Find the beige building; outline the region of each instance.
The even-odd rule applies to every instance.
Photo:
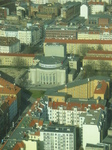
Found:
[[[86,47],[94,48],[93,49],[97,50],[98,46],[101,45],[104,51],[110,51],[112,48],[112,44],[111,40],[84,40],[86,39],[80,40],[72,40],[56,39],[45,39],[44,44],[45,45],[47,43],[62,43],[60,44],[65,43],[66,45],[66,50],[68,54],[77,54],[82,55],[82,51],[83,51],[85,50],[86,52]]]
[[[110,86],[109,88],[110,84],[109,86],[110,79],[108,78],[104,79],[104,77],[96,76],[98,77],[93,77],[86,79],[81,80],[79,81],[80,80],[73,82],[69,83],[66,85],[64,85],[58,89],[58,92],[64,92],[70,95],[71,95],[72,98],[89,99],[94,97],[94,99],[97,99],[99,95],[101,98],[102,99],[106,99],[110,97]],[[104,80],[106,81],[103,81]]]
[[[78,31],[78,40],[83,40],[81,39],[90,40],[94,40],[92,39],[96,40],[99,40],[100,38],[100,32],[98,31],[89,31],[85,30],[87,31]]]
[[[24,66],[22,67],[27,66],[32,66],[33,64],[33,60],[35,56],[34,54],[14,54],[10,53],[10,54],[5,53],[1,53],[0,56],[0,66]]]
[[[98,70],[111,70],[112,68],[112,52],[110,51],[89,51],[85,57],[84,58],[82,64],[83,66],[90,65],[91,65],[93,69]]]

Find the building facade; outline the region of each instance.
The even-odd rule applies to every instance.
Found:
[[[0,40],[0,53],[16,53],[20,51],[21,49],[20,41],[16,38],[14,37],[2,37],[1,35]]]
[[[52,149],[59,150],[76,150],[76,128],[68,126],[67,127],[61,126],[51,126],[47,127],[43,127],[40,132],[40,140],[43,141],[44,141],[44,150]]]
[[[34,54],[17,54],[9,53],[11,54],[7,53],[9,54],[5,53],[1,53],[0,56],[0,61],[1,59],[0,65],[3,66],[13,66],[20,67],[18,66],[22,67],[26,67],[24,66],[28,67],[33,65],[33,61],[35,56]]]
[[[50,85],[48,84],[55,85],[59,85],[63,84],[67,82],[67,77],[68,67],[66,65],[66,61],[68,61],[64,58],[62,57],[58,57],[52,56],[54,57],[45,57],[41,58],[40,62],[35,66],[31,68],[30,69],[29,75],[29,79],[31,83],[32,84],[41,85],[45,84],[48,85],[46,84]]]

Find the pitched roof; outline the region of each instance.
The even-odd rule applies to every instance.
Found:
[[[21,141],[22,142],[17,142],[13,149],[14,150],[21,150],[21,148],[25,148],[25,144]]]
[[[34,119],[30,122],[29,126],[32,127],[37,123],[39,122],[38,119]]]
[[[112,40],[81,40],[67,39],[45,39],[44,43],[66,43],[66,44],[70,43],[79,44],[77,43],[82,44],[112,44]]]
[[[64,110],[71,110],[75,107],[78,107],[76,108],[80,111],[86,111],[85,108],[86,106],[87,108],[89,104],[89,100],[88,103],[88,104],[83,103],[79,102],[80,103],[76,102],[67,102],[69,103],[63,102],[49,102],[48,107],[51,107],[53,109],[58,109],[59,107],[63,107]],[[91,104],[91,109],[95,110],[101,107],[103,110],[104,108],[104,106],[100,104]]]
[[[35,54],[25,54],[21,53],[23,54],[19,53],[0,53],[0,56],[9,56],[22,57],[35,57]]]
[[[101,50],[103,51],[95,50],[90,50],[90,52],[89,50],[87,54],[112,54],[112,51],[105,51]]]
[[[8,104],[10,107],[11,105],[16,99],[17,98],[12,96],[11,98],[10,96],[5,99],[5,100]]]
[[[11,83],[0,77],[0,94],[16,94],[22,89],[17,86]]]
[[[95,89],[94,94],[105,94],[107,89],[107,83],[104,81],[100,82],[99,82]]]
[[[104,2],[95,2],[91,1],[87,3],[90,5],[104,5]]]
[[[112,61],[112,58],[104,57],[97,57],[93,56],[95,57],[90,56],[86,56],[82,59],[85,60],[105,60]]]

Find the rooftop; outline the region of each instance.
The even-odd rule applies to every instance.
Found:
[[[3,94],[1,95],[6,94],[16,94],[22,89],[17,86],[11,83],[0,77],[0,94]]]
[[[110,40],[81,40],[67,39],[69,40],[65,39],[45,39],[44,43],[66,43],[66,44],[70,43],[75,44],[112,44],[112,41]]]
[[[16,43],[16,42],[20,42],[19,41],[16,37],[0,37],[0,46],[10,46]]]

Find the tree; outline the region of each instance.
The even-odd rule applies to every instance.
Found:
[[[97,48],[97,50],[98,50],[102,51],[103,49],[102,45],[100,43]]]
[[[91,65],[86,65],[83,67],[84,71],[83,78],[90,77],[90,76],[94,76],[95,75],[95,71],[92,67]]]
[[[23,58],[17,57],[13,59],[13,66],[18,67],[16,68],[20,69],[25,67],[25,62]]]

